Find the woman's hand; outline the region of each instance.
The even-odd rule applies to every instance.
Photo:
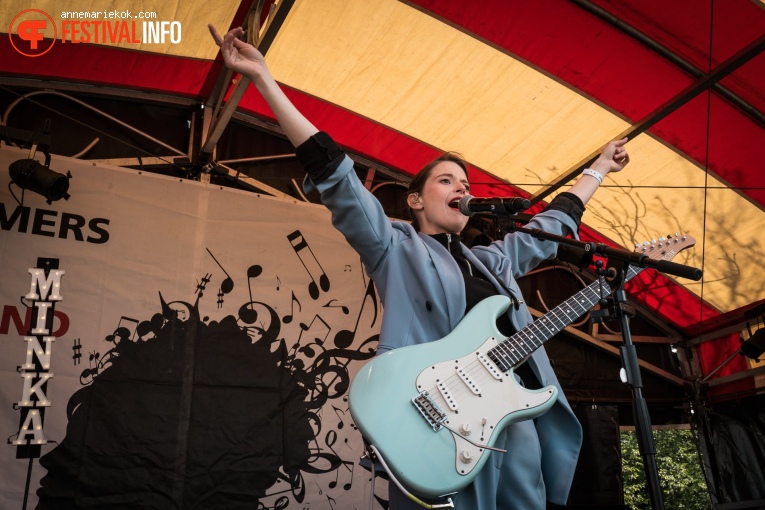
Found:
[[[609,142],[603,150],[598,158],[590,167],[604,175],[610,172],[619,172],[629,163],[630,159],[625,146],[629,138],[626,137],[620,140]]]
[[[238,39],[245,33],[241,27],[234,28],[230,31],[222,38],[213,25],[208,24],[209,30],[217,45],[220,47],[222,56],[227,67],[249,78],[253,81],[260,77],[263,77],[269,74],[263,55],[253,46]]]

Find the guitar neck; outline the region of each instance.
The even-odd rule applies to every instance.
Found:
[[[593,308],[604,295],[610,294],[611,290],[609,284],[602,276],[521,330],[490,350],[488,354],[502,371],[506,371],[516,366],[526,359],[545,342],[561,331],[567,326]],[[629,266],[626,280],[630,280],[644,269],[637,268]]]

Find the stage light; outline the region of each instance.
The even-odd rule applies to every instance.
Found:
[[[67,193],[69,186],[69,180],[71,174],[65,175],[54,171],[33,159],[21,159],[10,164],[9,170],[12,181],[21,188],[29,190],[44,196],[49,204],[62,198],[68,200],[71,196]]]
[[[756,360],[765,352],[765,328],[760,328],[751,335],[750,338],[743,342],[741,346],[741,352],[747,357]]]

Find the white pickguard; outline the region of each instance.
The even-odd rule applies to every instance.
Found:
[[[455,445],[455,470],[462,475],[469,474],[478,463],[480,456],[487,453],[486,449],[470,443],[465,438],[480,445],[493,444],[494,435],[504,426],[510,423],[539,416],[549,408],[548,402],[557,398],[557,388],[550,386],[537,390],[528,390],[517,383],[513,371],[501,372],[491,361],[480,361],[480,356],[487,360],[486,352],[498,344],[496,337],[489,337],[477,350],[463,357],[431,365],[421,372],[416,380],[417,392],[426,391],[446,416],[444,423],[451,430]]]

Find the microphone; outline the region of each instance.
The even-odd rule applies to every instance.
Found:
[[[477,198],[469,194],[462,197],[459,201],[458,208],[461,213],[467,216],[471,216],[477,213],[491,213],[505,215],[514,215],[529,208],[531,205],[530,200],[519,197],[503,197]]]

